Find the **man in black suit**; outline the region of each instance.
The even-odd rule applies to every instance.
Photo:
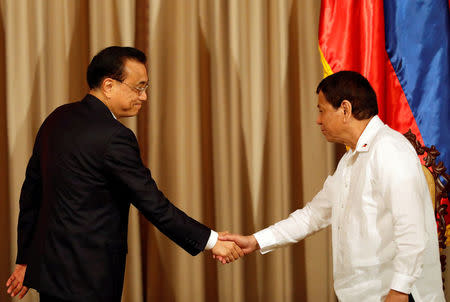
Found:
[[[168,201],[158,189],[148,169],[142,164],[138,143],[132,131],[116,120],[137,115],[143,103],[147,98],[146,91],[148,80],[145,54],[134,48],[114,46],[104,49],[95,56],[88,67],[87,78],[90,89],[89,94],[81,101],[61,106],[47,117],[38,132],[21,193],[18,227],[18,251],[15,270],[7,282],[8,294],[22,298],[31,287],[40,292],[41,301],[121,301],[127,246],[127,233],[130,202],[163,233],[193,256],[206,249],[211,249],[213,254],[230,262],[244,255],[236,244],[217,240],[217,233],[188,216]]]

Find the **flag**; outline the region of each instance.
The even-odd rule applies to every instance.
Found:
[[[392,128],[402,133],[411,129],[421,143],[428,146],[435,145],[441,154],[439,160],[443,161],[446,167],[450,167],[450,49],[449,45],[450,29],[450,0],[384,0],[322,0],[319,28],[319,48],[325,75],[342,70],[356,71],[364,75],[372,85],[377,95],[380,118]]]

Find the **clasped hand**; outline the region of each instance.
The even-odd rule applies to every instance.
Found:
[[[230,234],[227,232],[220,232],[219,235],[218,241],[212,250],[213,258],[224,264],[233,262],[243,256],[251,253],[259,248],[258,242],[256,240],[254,236],[245,236],[237,234]]]

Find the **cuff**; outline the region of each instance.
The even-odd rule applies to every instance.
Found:
[[[265,254],[274,250],[276,245],[276,241],[275,237],[270,229],[271,228],[267,228],[253,234],[257,241],[260,247],[260,250],[261,254]]]
[[[218,233],[212,230],[211,231],[211,232],[207,243],[205,247],[205,250],[210,250],[214,247],[218,240]]]
[[[398,273],[394,273],[390,288],[397,291],[407,294],[410,294],[411,290],[412,287],[416,279],[416,278],[406,275]]]

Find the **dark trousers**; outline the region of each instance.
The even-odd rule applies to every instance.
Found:
[[[121,300],[121,295],[117,296],[108,296],[100,297],[90,296],[84,299],[80,299],[76,300],[70,299],[71,300],[62,299],[48,295],[43,293],[39,293],[40,298],[39,302],[74,302],[72,301],[81,302],[87,301],[92,302],[92,301],[99,302],[120,302]]]
[[[66,300],[64,300],[54,297],[41,293],[39,293],[40,298],[40,302],[69,302]]]
[[[409,302],[415,302],[411,294],[409,294]]]

